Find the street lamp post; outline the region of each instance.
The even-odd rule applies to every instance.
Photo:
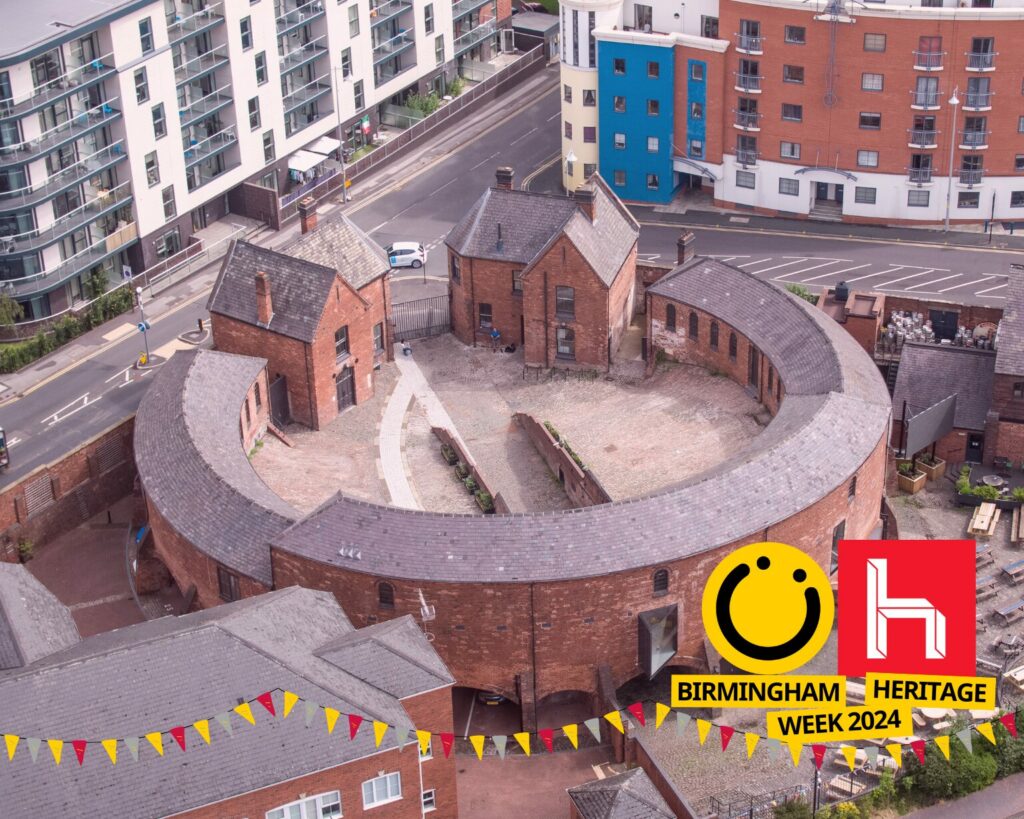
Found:
[[[144,310],[143,297],[143,290],[141,286],[136,288],[136,293],[140,310],[140,323],[144,340],[146,363],[149,364],[150,355],[148,345],[148,335],[145,327],[146,323]]]
[[[945,209],[944,232],[948,233],[950,224],[950,216],[953,170],[954,156],[954,147],[956,143],[957,111],[957,107],[960,102],[957,95],[959,90],[957,85],[954,89],[952,97],[948,100],[948,104],[951,106],[949,142],[950,143],[948,173],[946,204]]]
[[[339,144],[339,155],[341,163],[343,195],[343,202],[348,203],[350,198],[347,181],[347,171],[345,159],[345,144],[343,132],[343,123],[341,107],[341,86],[345,79],[343,67],[332,67],[334,86],[336,114],[338,118],[337,137]],[[342,75],[339,81],[339,71]]]

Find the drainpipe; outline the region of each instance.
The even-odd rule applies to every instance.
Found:
[[[313,423],[313,429],[319,429],[318,421],[319,420],[314,397],[310,367],[310,359],[312,347],[312,343],[305,345],[305,364],[307,384],[307,396],[311,414],[310,419]]]
[[[531,725],[522,727],[532,732],[536,730],[537,700],[536,690],[537,690],[536,680],[537,672],[536,649],[536,623],[534,603],[534,583],[530,583],[530,606],[531,628],[530,632],[531,638],[531,679],[533,710],[533,718]]]
[[[475,292],[473,272],[473,258],[469,259],[469,280],[471,305],[470,328],[472,335],[471,342],[472,346],[476,347],[477,313],[477,306],[475,300]]]
[[[549,348],[548,307],[549,300],[548,287],[548,273],[546,269],[544,272],[544,334],[545,340],[544,349],[545,355],[544,360],[546,366],[550,367]]]

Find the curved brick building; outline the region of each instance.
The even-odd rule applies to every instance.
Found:
[[[656,662],[701,667],[706,663],[699,600],[706,576],[724,553],[752,541],[779,540],[806,550],[825,568],[835,570],[832,550],[838,537],[868,538],[879,522],[891,401],[871,359],[840,326],[805,303],[728,265],[698,257],[677,268],[647,291],[649,337],[666,355],[712,367],[747,386],[775,417],[747,449],[729,461],[650,496],[562,512],[492,516],[470,516],[411,511],[355,500],[340,493],[302,520],[270,496],[244,458],[247,430],[261,422],[245,408],[261,375],[252,359],[240,359],[237,375],[212,378],[208,368],[235,370],[228,355],[200,352],[169,362],[141,403],[136,431],[137,460],[158,550],[183,590],[194,584],[202,606],[237,588],[242,595],[295,584],[331,591],[357,624],[420,612],[424,600],[436,613],[428,628],[459,685],[498,692],[522,704],[524,724],[533,726],[538,702],[565,691],[596,693],[599,674],[619,686]],[[200,414],[203,404],[222,407],[219,421]],[[177,423],[175,437],[163,434],[167,423]],[[187,481],[196,481],[203,491],[189,491]],[[205,423],[217,426],[215,444]]]

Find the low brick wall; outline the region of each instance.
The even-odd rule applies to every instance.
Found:
[[[662,797],[666,801],[677,817],[681,819],[696,819],[697,815],[693,809],[668,777],[664,775],[647,749],[640,737],[633,735],[629,740],[636,765],[644,770]]]
[[[432,426],[432,431],[441,443],[450,445],[455,451],[460,459],[468,467],[470,475],[474,480],[479,488],[491,495],[495,510],[495,514],[509,514],[510,510],[500,493],[495,493],[467,451],[463,449],[459,442],[447,429]]]
[[[608,503],[612,500],[595,476],[588,470],[581,469],[571,457],[553,437],[544,425],[526,413],[516,413],[513,417],[526,432],[531,441],[554,475],[560,479],[567,496],[576,508]]]
[[[18,562],[18,540],[31,541],[37,548],[71,530],[132,492],[136,476],[133,449],[134,414],[128,418],[95,436],[61,459],[37,468],[18,482],[0,492],[0,560]],[[16,448],[12,458],[18,458]]]
[[[669,263],[637,262],[636,266],[636,297],[635,301],[637,313],[642,313],[646,311],[646,290],[676,267]]]

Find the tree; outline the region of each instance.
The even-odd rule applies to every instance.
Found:
[[[914,755],[906,759],[906,775],[912,778],[914,790],[936,799],[946,799],[957,798],[984,788],[991,784],[996,778],[997,762],[989,752],[975,744],[975,753],[970,753],[958,742],[951,742],[949,762],[944,758],[937,748],[930,747],[925,759],[925,764],[921,765]]]
[[[774,819],[811,819],[812,815],[811,809],[807,802],[803,800],[791,800],[775,806],[773,812]]]
[[[19,320],[24,317],[24,307],[7,294],[0,294],[0,327],[8,327],[13,325]]]
[[[89,299],[94,300],[103,295],[107,289],[108,279],[106,271],[101,268],[94,268],[90,273],[85,283],[85,289]]]

